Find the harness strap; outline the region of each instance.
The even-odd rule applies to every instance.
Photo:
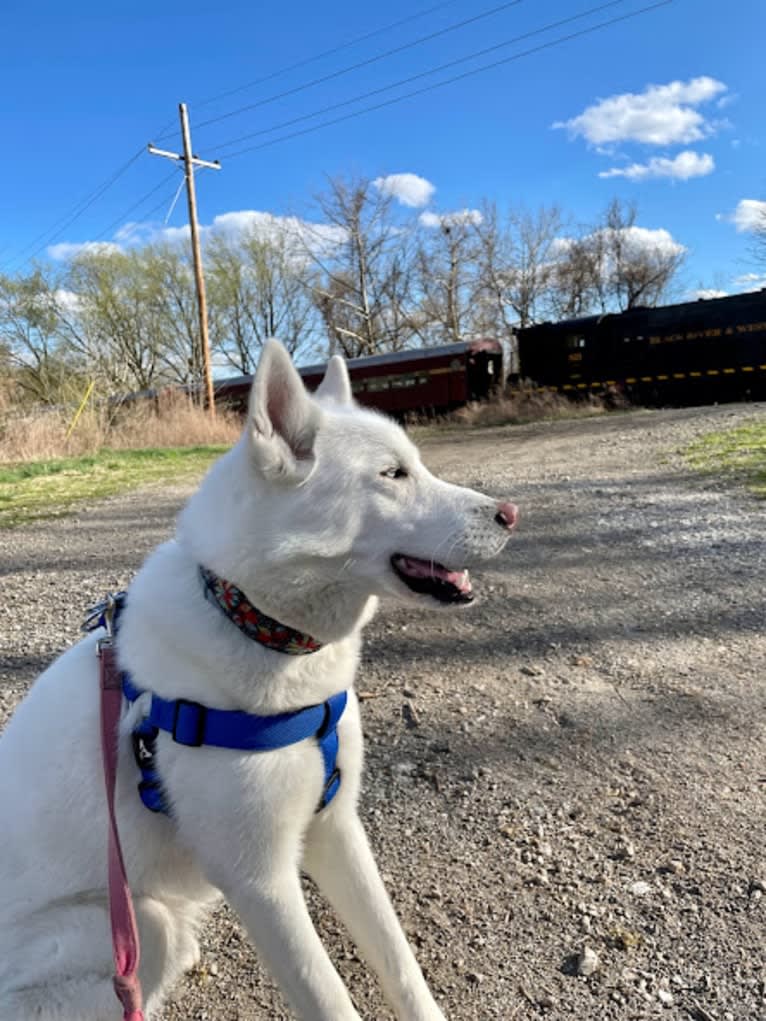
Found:
[[[258,751],[274,750],[314,737],[318,741],[324,762],[325,782],[319,809],[325,807],[336,794],[340,784],[340,773],[336,765],[338,746],[337,726],[347,703],[347,692],[343,691],[330,697],[326,702],[296,711],[262,717],[236,710],[213,709],[185,699],[167,700],[152,692],[150,708],[135,733],[147,750],[146,767],[142,767],[143,781],[139,788],[145,805],[155,811],[167,811],[159,786],[159,779],[153,764],[153,739],[159,729],[169,733],[177,743],[191,747],[206,745],[237,750]],[[144,692],[134,685],[127,673],[122,674],[122,691],[129,702],[138,699]]]
[[[109,822],[108,835],[108,881],[109,903],[115,973],[113,982],[116,994],[123,1006],[123,1021],[144,1021],[141,986],[137,973],[140,955],[136,921],[119,838],[114,807],[118,746],[118,727],[122,704],[122,679],[116,663],[115,651],[110,641],[99,642],[101,704],[101,743]]]

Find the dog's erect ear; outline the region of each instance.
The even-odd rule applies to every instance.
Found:
[[[346,363],[342,357],[335,355],[329,360],[324,377],[316,391],[317,397],[334,401],[341,404],[349,404],[353,400],[350,380]]]
[[[273,479],[299,483],[306,480],[314,467],[314,442],[321,420],[321,411],[307,393],[302,380],[284,347],[276,341],[270,339],[264,346],[256,372],[250,396],[249,413],[249,425],[252,451],[256,465],[262,474]]]

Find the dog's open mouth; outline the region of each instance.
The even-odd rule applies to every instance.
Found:
[[[391,565],[396,574],[412,592],[428,595],[443,603],[470,603],[474,597],[468,571],[452,571],[442,565],[431,560],[426,560],[400,554],[396,554],[391,557]]]

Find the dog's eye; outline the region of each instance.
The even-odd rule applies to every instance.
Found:
[[[396,467],[393,467],[381,472],[381,476],[391,479],[396,479],[405,478],[408,476],[408,472],[400,466]]]

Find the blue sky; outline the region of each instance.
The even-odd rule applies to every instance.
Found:
[[[688,249],[680,298],[700,288],[734,291],[753,284],[759,271],[748,256],[748,225],[766,205],[765,61],[766,0],[680,0],[401,102],[251,152],[233,153],[518,53],[644,7],[650,0],[626,0],[546,33],[542,27],[598,6],[598,0],[521,0],[517,4],[389,0],[383,7],[337,0],[321,5],[299,1],[282,4],[167,2],[32,4],[5,0],[0,55],[0,118],[3,156],[0,207],[0,270],[12,273],[65,250],[53,246],[122,239],[126,222],[140,222],[144,236],[161,226],[175,188],[170,162],[143,153],[71,224],[76,208],[150,141],[177,149],[177,102],[189,102],[196,153],[223,162],[222,172],[204,171],[198,179],[200,218],[204,225],[228,213],[255,211],[307,217],[327,174],[416,175],[434,187],[400,191],[402,199],[432,198],[416,211],[444,214],[489,200],[533,206],[558,202],[577,224],[592,221],[614,195],[638,202],[640,226]],[[227,145],[234,139],[287,122],[489,47],[497,49],[437,74],[278,131]],[[278,99],[271,98],[437,31],[440,36]],[[284,69],[368,34],[374,36],[283,73]],[[182,200],[168,223],[178,228],[186,221]],[[245,105],[253,108],[210,124],[203,123]],[[527,33],[536,33],[508,47],[498,45]],[[474,22],[453,31],[441,31],[471,17]]]

